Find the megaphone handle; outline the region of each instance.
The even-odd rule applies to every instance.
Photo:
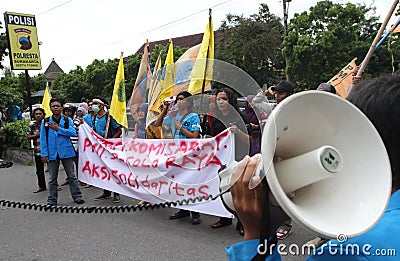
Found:
[[[263,251],[258,251],[257,255],[251,261],[259,261],[266,260],[269,255],[272,254],[273,249],[277,246],[277,240],[276,231],[278,227],[274,227],[272,219],[272,215],[270,201],[270,190],[267,184],[266,179],[263,179],[262,184],[264,186],[265,196],[264,205],[263,203],[262,221],[260,233],[260,245],[265,247],[263,249],[259,249]],[[271,249],[271,244],[273,246]]]

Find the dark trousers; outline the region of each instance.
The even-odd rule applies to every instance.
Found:
[[[39,155],[35,155],[34,158],[35,159],[36,173],[38,181],[38,187],[41,189],[46,189],[46,185],[44,168],[44,164],[41,159],[41,156]]]
[[[105,190],[104,188],[103,193],[104,195],[111,196],[111,191]],[[119,193],[114,192],[114,196],[120,195],[119,194]]]
[[[197,212],[191,211],[180,209],[179,212],[184,213],[189,213],[193,216],[191,217],[198,217],[201,215]]]
[[[3,141],[1,135],[0,137],[0,159],[2,159],[3,151]]]

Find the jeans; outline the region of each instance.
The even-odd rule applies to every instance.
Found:
[[[58,180],[57,182],[60,162],[61,161],[63,165],[67,175],[69,182],[70,192],[73,200],[76,201],[82,198],[82,194],[78,186],[77,179],[74,172],[74,163],[73,158],[66,158],[64,159],[54,160],[48,162],[49,172],[50,176],[48,184],[49,190],[48,198],[47,203],[50,204],[57,204],[58,194]]]
[[[44,169],[44,164],[41,159],[41,156],[39,155],[34,155],[36,169],[36,173],[38,181],[38,187],[41,189],[46,189],[46,185]]]

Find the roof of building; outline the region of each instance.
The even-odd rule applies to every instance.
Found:
[[[53,81],[59,73],[64,73],[64,72],[58,64],[56,63],[54,58],[53,57],[52,61],[44,73],[45,76],[47,81]]]
[[[203,33],[197,33],[199,34],[195,34],[183,36],[179,37],[171,38],[173,42],[174,46],[178,46],[182,48],[189,48],[196,45],[202,43]],[[166,45],[168,44],[170,39],[165,39],[153,42],[149,42],[149,48],[150,52],[154,50],[156,45]],[[216,42],[222,38],[224,34],[220,31],[214,31],[214,41]],[[143,49],[145,45],[144,43],[136,52],[137,53],[143,53]]]

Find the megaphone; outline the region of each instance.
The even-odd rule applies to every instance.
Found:
[[[262,159],[255,174],[266,180],[274,199],[286,213],[294,220],[320,235],[335,239],[339,234],[354,237],[367,231],[376,224],[386,209],[391,192],[391,171],[389,159],[384,145],[377,131],[365,115],[351,103],[333,94],[319,91],[306,91],[289,96],[284,100],[273,110],[266,123],[263,131],[261,147]],[[232,184],[230,173],[237,164],[233,163],[220,173],[221,183],[221,190],[226,190]],[[235,210],[229,193],[225,193],[221,197],[228,210]]]

